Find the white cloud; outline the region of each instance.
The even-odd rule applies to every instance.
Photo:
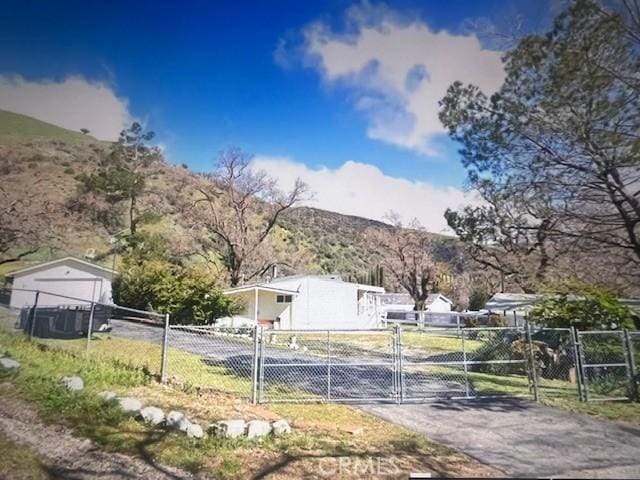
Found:
[[[502,83],[504,72],[500,58],[501,52],[484,49],[475,34],[453,34],[446,31],[433,31],[422,21],[415,19],[409,21],[385,6],[372,6],[367,2],[346,10],[346,32],[336,32],[323,22],[312,23],[304,31],[306,57],[319,70],[327,84],[345,86],[356,94],[355,106],[367,116],[369,137],[429,155],[437,155],[437,140],[445,131],[438,118],[438,102],[445,95],[447,87],[456,80],[477,85],[486,92],[495,92]],[[278,55],[281,56],[282,45],[278,44]]]
[[[88,128],[94,137],[104,140],[116,140],[122,129],[132,122],[132,118],[128,110],[128,100],[118,97],[110,86],[101,82],[93,82],[78,76],[69,76],[63,81],[58,82],[50,80],[29,81],[19,76],[10,76],[0,75],[0,109],[6,110],[27,115],[72,130],[78,131],[82,128]]]
[[[383,220],[384,215],[391,210],[398,212],[406,222],[416,217],[424,227],[433,232],[451,234],[443,215],[447,207],[456,209],[461,206],[479,202],[475,196],[452,187],[438,187],[425,182],[413,181],[386,175],[374,165],[352,161],[348,161],[335,170],[324,167],[313,169],[284,157],[256,156],[252,162],[252,168],[265,171],[278,180],[280,187],[284,189],[290,189],[298,177],[307,183],[315,196],[307,205],[345,214],[355,215],[378,220]]]

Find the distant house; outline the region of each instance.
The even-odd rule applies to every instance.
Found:
[[[11,282],[11,290],[10,307],[15,308],[21,308],[28,305],[33,305],[35,296],[33,292],[21,290],[35,290],[41,292],[37,303],[42,306],[56,306],[88,304],[93,301],[112,303],[112,282],[115,272],[111,269],[73,257],[66,257],[60,259],[42,263],[11,272],[6,275]]]
[[[401,293],[386,293],[381,296],[381,304],[383,311],[404,311],[406,312],[414,310],[415,302],[409,294]],[[453,302],[443,295],[437,293],[429,294],[424,305],[424,311],[434,313],[446,313],[451,311],[453,304]]]
[[[345,282],[339,276],[300,275],[273,279],[269,282],[242,286],[225,290],[224,294],[239,300],[246,307],[242,313],[233,317],[218,320],[220,324],[238,326],[261,325],[266,328],[295,329],[360,329],[377,328],[380,324],[380,295],[385,292],[381,287]]]

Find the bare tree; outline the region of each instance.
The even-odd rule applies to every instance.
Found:
[[[205,176],[204,181],[197,187],[188,214],[191,223],[195,229],[202,229],[205,235],[204,242],[205,256],[211,260],[209,253],[213,249],[227,273],[230,285],[234,286],[262,275],[279,262],[274,253],[271,234],[278,223],[281,214],[308,196],[308,186],[298,178],[290,192],[283,192],[277,188],[276,181],[264,172],[253,170],[250,166],[251,156],[237,148],[230,148],[220,153],[215,172]]]
[[[436,290],[438,275],[437,266],[432,255],[432,244],[428,235],[421,225],[415,219],[405,227],[397,213],[391,212],[386,215],[385,220],[390,224],[390,228],[370,230],[370,235],[382,252],[381,261],[384,270],[390,273],[392,279],[409,293],[414,301],[416,310],[422,310],[429,294]]]
[[[0,197],[4,199],[3,204],[0,208],[0,264],[15,262],[31,254],[36,252],[55,237],[49,226],[49,216],[53,210],[50,202],[42,202],[37,193],[25,194],[12,191],[0,183]],[[37,182],[32,187],[36,186]]]

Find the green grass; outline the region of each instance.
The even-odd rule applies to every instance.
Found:
[[[283,457],[291,460],[279,472],[284,476],[299,478],[317,472],[317,462],[324,458],[374,456],[380,455],[398,457],[407,470],[434,470],[452,474],[487,472],[486,467],[474,466],[466,457],[434,444],[419,436],[344,405],[288,405],[268,407],[252,406],[232,395],[217,393],[193,393],[164,387],[157,384],[147,355],[155,353],[155,346],[118,338],[94,342],[96,353],[87,360],[81,341],[71,341],[76,347],[61,350],[59,342],[47,345],[28,341],[25,336],[0,330],[0,347],[7,355],[20,361],[22,365],[18,372],[0,371],[0,382],[10,382],[15,385],[15,394],[35,404],[42,419],[47,422],[61,422],[70,427],[79,435],[92,439],[108,451],[147,456],[163,464],[173,465],[192,472],[211,473],[220,478],[243,478],[254,476],[278,463]],[[102,403],[96,393],[107,389],[141,398],[148,404],[158,405],[166,411],[180,409],[204,426],[209,422],[224,418],[280,418],[285,415],[294,422],[294,434],[278,438],[269,437],[258,443],[244,439],[230,440],[211,437],[200,440],[189,439],[184,435],[146,426],[123,414],[116,406]],[[60,378],[68,375],[79,375],[86,381],[83,392],[70,392],[61,386]],[[208,368],[200,362],[194,364],[194,369],[199,368],[214,381],[227,373]],[[365,430],[367,434],[355,435],[341,428],[341,424]]]
[[[39,139],[56,140],[70,144],[89,143],[93,142],[98,143],[99,141],[89,135],[85,135],[79,132],[76,132],[47,123],[28,116],[11,112],[0,110],[0,143],[6,143],[23,142],[26,140],[35,140]]]

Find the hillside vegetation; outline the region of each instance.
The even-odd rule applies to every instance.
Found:
[[[110,265],[114,259],[110,254],[110,239],[114,232],[108,231],[92,212],[81,206],[84,199],[78,195],[78,176],[91,174],[111,148],[110,143],[98,141],[89,136],[63,129],[26,116],[0,111],[0,173],[9,201],[15,203],[15,212],[25,232],[41,229],[47,229],[46,239],[39,250],[17,262],[0,265],[0,275],[29,261],[53,258],[66,254],[79,256],[92,255],[98,261]],[[295,258],[281,268],[282,274],[304,272],[340,274],[348,278],[366,275],[369,270],[377,265],[381,254],[368,234],[371,230],[389,228],[383,223],[359,217],[344,215],[308,207],[297,207],[286,211],[273,234],[277,250]],[[147,186],[143,201],[145,207],[159,214],[161,221],[145,226],[146,231],[167,235],[177,251],[196,260],[197,241],[188,235],[184,221],[184,192],[202,178],[188,169],[161,161],[149,168],[146,177]],[[439,244],[438,251],[443,260],[453,258],[455,245],[449,241]],[[47,205],[46,216],[42,215],[43,205]]]

